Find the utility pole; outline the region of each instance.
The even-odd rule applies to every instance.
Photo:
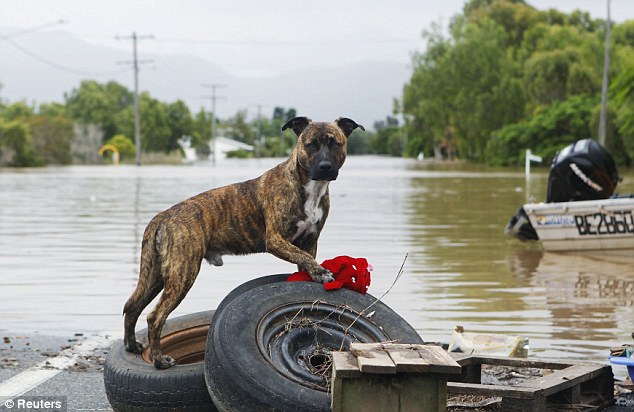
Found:
[[[257,132],[255,148],[256,152],[256,158],[259,158],[261,154],[260,149],[260,147],[263,143],[262,139],[261,126],[261,109],[267,105],[257,104],[256,104],[251,105],[257,107]]]
[[[606,136],[607,118],[608,77],[608,72],[610,64],[610,49],[611,27],[610,4],[610,0],[607,0],[607,19],[606,23],[605,46],[604,66],[603,70],[602,89],[601,108],[599,126],[599,143],[605,147]]]
[[[210,139],[212,151],[212,161],[215,165],[216,160],[215,139],[215,130],[216,104],[217,100],[226,100],[226,96],[217,96],[215,91],[219,88],[225,88],[228,86],[223,84],[202,84],[202,87],[209,88],[211,89],[211,96],[202,96],[205,98],[210,98],[212,106],[211,107],[211,120]]]
[[[138,36],[134,31],[131,36],[117,36],[116,39],[131,39],[133,43],[133,60],[131,61],[121,62],[127,64],[132,64],[134,71],[134,129],[135,135],[136,157],[136,165],[141,166],[141,137],[140,124],[139,101],[138,95],[139,91],[138,85],[139,81],[138,77],[139,71],[139,64],[148,63],[153,60],[138,60],[137,53],[137,41],[143,39],[151,39],[155,37],[152,35],[148,35]]]

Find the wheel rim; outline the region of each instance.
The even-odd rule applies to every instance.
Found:
[[[378,342],[391,340],[379,326],[365,318],[348,306],[337,306],[322,302],[295,302],[290,304],[278,306],[266,314],[259,323],[256,333],[257,345],[262,355],[279,373],[305,386],[325,392],[329,390],[331,377],[332,351],[346,350],[351,342]]]
[[[161,337],[160,344],[163,353],[170,356],[175,360],[177,365],[182,365],[200,363],[204,361],[205,349],[209,327],[209,325],[200,325],[202,326],[193,327],[177,331]],[[144,350],[141,356],[144,361],[148,363],[153,363],[150,349],[148,345]]]

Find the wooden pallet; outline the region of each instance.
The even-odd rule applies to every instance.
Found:
[[[332,412],[362,411],[367,412],[382,411],[435,412],[446,411],[447,389],[447,376],[451,374],[461,374],[462,368],[441,347],[410,344],[399,344],[375,343],[371,344],[351,343],[349,352],[333,352]]]
[[[613,402],[614,379],[611,367],[607,365],[583,363],[573,364],[569,362],[476,356],[466,356],[462,354],[452,354],[463,370],[459,378],[451,377],[447,385],[447,391],[449,395],[453,394],[502,397],[501,409],[505,411],[528,412],[539,412],[567,407],[576,406],[575,411],[589,411],[596,410]],[[521,368],[549,369],[554,371],[546,376],[526,380],[514,386],[481,384],[481,365],[491,365]]]

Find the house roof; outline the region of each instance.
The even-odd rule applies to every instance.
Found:
[[[235,148],[235,150],[240,149],[242,149],[248,151],[252,151],[254,150],[254,146],[232,139],[221,136],[219,136],[215,138],[216,144],[220,144],[228,146]]]

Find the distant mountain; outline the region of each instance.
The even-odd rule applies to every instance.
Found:
[[[141,65],[140,88],[160,100],[171,102],[178,99],[185,101],[194,113],[202,107],[210,110],[210,100],[202,98],[211,91],[200,86],[205,83],[226,84],[227,88],[219,89],[217,94],[228,98],[218,101],[217,110],[221,117],[233,116],[239,109],[247,109],[253,117],[257,110],[254,105],[262,105],[263,114],[269,116],[274,106],[293,107],[300,113],[318,120],[330,120],[343,115],[371,127],[374,121],[383,119],[392,112],[392,98],[401,96],[404,83],[409,80],[410,70],[402,63],[380,62],[366,62],[340,67],[309,67],[291,71],[275,77],[247,78],[234,76],[202,58],[190,55],[151,55],[143,54],[140,59],[153,59],[152,63]],[[131,61],[131,53],[94,45],[62,30],[28,34],[12,39],[15,43],[0,39],[0,81],[4,87],[0,90],[0,99],[12,101],[23,100],[39,103],[55,101],[62,102],[64,94],[79,86],[81,79],[94,79],[101,82],[114,80],[133,90],[132,69],[116,62]]]

